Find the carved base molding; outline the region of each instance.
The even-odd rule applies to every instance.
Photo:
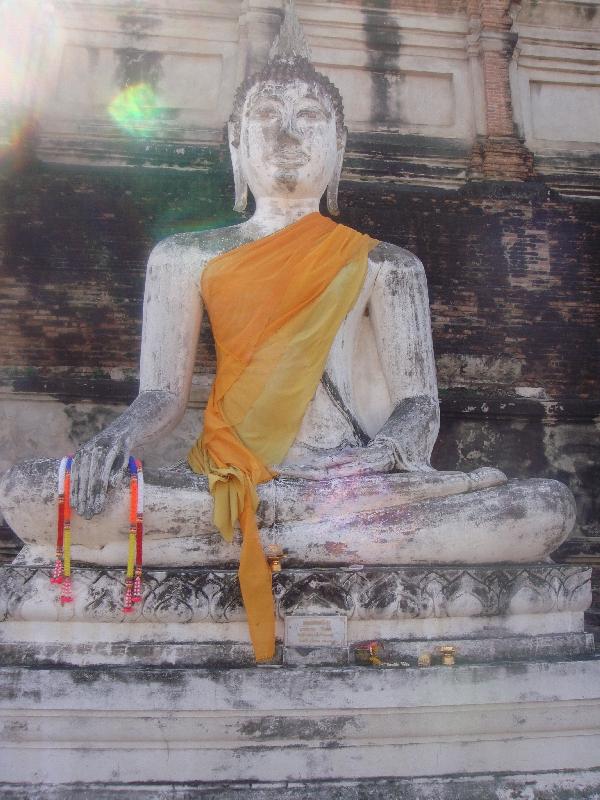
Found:
[[[583,616],[591,601],[590,569],[579,565],[536,564],[456,567],[398,567],[287,569],[273,577],[278,639],[283,639],[285,617],[342,615],[347,618],[347,647],[338,647],[335,653],[318,648],[307,656],[310,663],[353,663],[355,644],[366,639],[384,640],[387,659],[415,664],[420,653],[435,650],[440,644],[455,644],[460,664],[591,653],[594,637],[584,633]],[[145,574],[143,600],[131,615],[122,614],[123,570],[74,567],[74,603],[61,607],[56,588],[49,583],[51,567],[11,565],[0,568],[0,656],[4,664],[92,666],[107,665],[251,665],[253,660],[236,571],[232,570],[188,569],[147,570]],[[274,662],[285,660],[280,644]]]
[[[398,567],[285,569],[272,577],[278,619],[290,614],[343,614],[350,620],[417,620],[584,612],[589,606],[591,569],[578,565],[493,565],[425,567],[414,566]],[[122,614],[124,570],[74,566],[73,577],[74,603],[61,607],[56,588],[50,584],[51,567],[9,565],[0,568],[0,621],[117,622],[129,625],[150,624],[230,623],[246,620],[236,571],[192,568],[145,570],[142,601],[130,615]]]

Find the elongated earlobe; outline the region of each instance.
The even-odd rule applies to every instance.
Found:
[[[232,124],[229,122],[228,131],[230,154],[232,164],[235,190],[235,198],[234,211],[242,213],[246,210],[248,197],[248,184],[240,164],[239,151],[239,142],[235,144],[235,133]]]
[[[234,210],[237,212],[242,213],[247,209],[248,191],[248,185],[239,164],[239,157],[232,158],[235,192],[235,199]]]
[[[332,216],[338,216],[340,212],[338,202],[338,193],[346,142],[346,133],[344,131],[343,140],[337,154],[336,165],[330,181],[327,187],[327,209]]]

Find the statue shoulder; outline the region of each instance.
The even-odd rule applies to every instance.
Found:
[[[162,264],[170,264],[179,263],[183,269],[188,265],[197,267],[201,267],[214,257],[226,251],[234,248],[244,243],[239,224],[232,226],[202,231],[196,231],[177,233],[158,242],[150,253],[149,264],[158,267]]]
[[[403,248],[388,242],[381,242],[370,252],[369,259],[370,264],[376,268],[379,274],[383,274],[401,271],[405,273],[412,273],[416,276],[425,276],[425,271],[423,265],[419,258],[409,251]]]

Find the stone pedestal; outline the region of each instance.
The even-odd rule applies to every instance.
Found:
[[[324,781],[344,781],[346,797],[483,798],[592,797],[596,794],[564,794],[566,783],[580,781],[597,765],[600,748],[600,661],[595,659],[560,660],[404,669],[359,667],[333,668],[260,667],[243,669],[169,668],[2,668],[0,773],[5,784],[29,785],[27,797],[44,797],[49,785],[79,783],[81,795],[90,783],[98,788],[97,798],[128,797],[127,783],[146,787],[145,798],[207,797],[200,789],[220,784],[220,797],[264,797],[269,786],[282,794],[303,785],[306,797],[321,796]],[[350,794],[354,782],[388,778],[388,793]],[[489,779],[498,772],[529,793],[508,794]],[[396,780],[405,784],[418,778],[420,793],[399,794],[392,789]],[[537,780],[548,780],[547,773],[554,773],[554,792],[534,795]],[[440,785],[452,781],[468,790],[440,795]],[[236,781],[246,786],[246,792],[235,793]],[[177,785],[188,790],[175,795]]]
[[[600,662],[594,654],[593,638],[583,631],[583,613],[590,601],[589,570],[578,566],[534,564],[463,567],[371,567],[360,569],[288,569],[273,577],[280,635],[286,615],[346,616],[347,648],[335,667],[322,665],[332,654],[325,648],[307,654],[309,666],[284,666],[281,644],[272,665],[254,666],[235,571],[203,569],[154,570],[146,572],[143,601],[132,616],[122,615],[122,570],[74,568],[75,603],[61,608],[47,567],[8,566],[0,569],[0,687],[0,794],[6,798],[73,797],[215,798],[327,797],[476,799],[594,797],[600,785]],[[356,665],[355,646],[366,639],[382,642],[384,666]],[[456,666],[443,666],[437,654],[442,643],[456,647]],[[425,651],[433,654],[433,666],[417,668],[417,657]]]

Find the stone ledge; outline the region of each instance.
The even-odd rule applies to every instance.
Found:
[[[120,781],[124,783],[259,781],[302,782],[310,779],[355,781],[382,778],[447,778],[508,773],[595,769],[600,745],[600,659],[586,659],[421,669],[367,668],[133,669],[0,669],[0,769],[6,783],[63,784],[85,776],[89,782]]]
[[[0,667],[0,713],[30,707],[33,712],[72,712],[76,715],[102,713],[111,708],[127,716],[143,719],[143,714],[150,706],[155,713],[168,715],[180,712],[199,714],[232,711],[243,716],[291,711],[321,713],[343,709],[360,709],[370,713],[378,709],[415,710],[420,713],[458,706],[493,706],[497,704],[541,710],[544,703],[566,703],[600,715],[600,656],[480,665],[433,666],[428,668],[366,667],[359,666],[302,668],[266,665],[231,669],[150,667],[44,668]],[[273,730],[264,729],[242,730],[241,735],[251,740],[274,739]],[[142,738],[160,740],[155,731],[142,730]],[[441,732],[445,738],[454,739],[452,730],[444,726]],[[472,718],[475,725],[485,724],[475,713]],[[93,738],[98,733],[91,727],[85,735]],[[29,738],[38,736],[38,729],[29,729]],[[364,732],[355,730],[355,737],[361,739]],[[14,741],[27,739],[23,732]]]
[[[99,667],[112,666],[205,668],[252,667],[255,663],[251,645],[247,642],[231,641],[200,641],[190,638],[184,641],[172,641],[166,640],[144,641],[122,638],[112,641],[77,641],[79,630],[71,631],[63,626],[62,631],[52,634],[44,623],[36,626],[37,640],[16,641],[19,628],[11,628],[10,623],[0,642],[0,663],[6,667]],[[594,635],[583,633],[560,633],[560,634],[493,637],[447,637],[439,639],[404,640],[390,639],[381,642],[384,648],[381,656],[384,661],[405,662],[416,668],[418,656],[424,652],[432,653],[435,661],[440,645],[453,645],[456,650],[457,665],[507,661],[520,661],[594,654]],[[328,648],[315,648],[303,659],[303,664],[355,664],[354,649],[360,643],[352,640],[346,648],[336,648],[333,660]],[[272,664],[281,664],[283,660],[282,647],[278,642]],[[119,635],[125,636],[122,627]],[[286,657],[286,664],[293,663]]]
[[[92,784],[72,783],[53,786],[41,784],[12,784],[0,783],[0,796],[6,800],[80,800],[83,796],[98,800],[196,800],[314,800],[432,800],[567,800],[596,800],[600,795],[600,769],[597,770],[485,775],[463,777],[376,779],[365,780],[281,782],[270,781],[256,782],[133,783],[121,784],[113,782]]]

